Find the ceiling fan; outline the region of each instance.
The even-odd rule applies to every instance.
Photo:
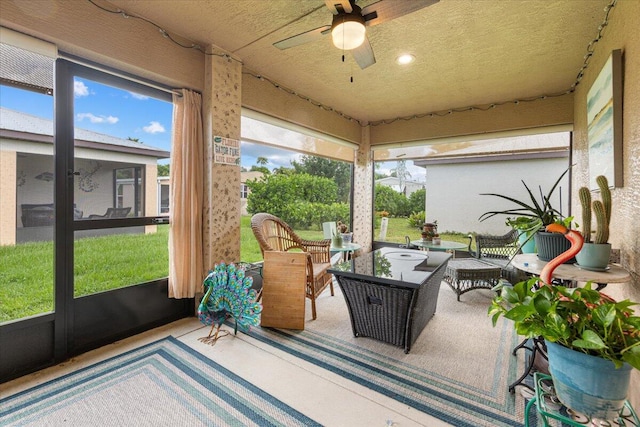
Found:
[[[331,25],[322,26],[276,42],[274,46],[282,50],[315,41],[328,33],[332,34],[333,44],[341,50],[350,50],[355,60],[362,70],[376,63],[372,48],[366,35],[366,26],[374,26],[408,14],[438,2],[440,0],[381,0],[362,8],[355,4],[357,0],[325,0],[325,4],[334,16]]]

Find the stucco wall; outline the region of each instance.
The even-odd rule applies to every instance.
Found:
[[[485,233],[498,235],[505,234],[509,229],[505,224],[506,216],[498,216],[482,222],[477,219],[486,211],[517,208],[517,205],[493,196],[484,196],[480,193],[495,193],[502,194],[524,201],[531,200],[521,181],[524,180],[539,200],[538,184],[546,195],[558,178],[568,167],[568,158],[563,158],[522,160],[430,165],[426,166],[426,217],[428,221],[438,220],[438,232],[453,231],[465,233],[472,232]],[[560,189],[555,190],[552,200],[553,206],[562,206],[562,214],[568,214],[569,199],[568,194],[568,178],[564,178]],[[560,193],[563,197],[560,205]]]
[[[640,1],[632,0],[620,0],[610,14],[609,23],[596,47],[595,52],[580,84],[575,92],[574,113],[574,161],[576,165],[573,184],[575,189],[588,184],[589,176],[589,167],[586,106],[587,93],[613,49],[621,49],[623,57],[623,161],[624,187],[612,189],[612,202],[613,206],[610,241],[613,247],[621,249],[621,265],[632,273],[631,283],[607,286],[606,292],[616,298],[629,298],[640,303],[640,27],[637,20],[640,15]],[[631,399],[637,409],[640,409],[640,373],[636,369],[633,373],[631,388]],[[572,203],[575,209],[579,209],[579,202],[575,191]],[[640,311],[640,307],[636,307],[636,311]]]

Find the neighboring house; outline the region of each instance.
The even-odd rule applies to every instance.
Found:
[[[51,239],[53,234],[54,166],[53,124],[51,120],[37,117],[0,107],[0,178],[3,199],[0,205],[0,245],[10,245],[19,242]],[[93,215],[104,215],[109,208],[130,208],[128,216],[148,216],[158,214],[157,161],[169,157],[169,152],[137,142],[76,128],[74,146],[74,191],[75,219],[83,219]]]
[[[248,215],[247,208],[247,202],[248,196],[250,192],[246,182],[250,180],[255,180],[261,178],[264,174],[258,171],[241,171],[241,186],[240,190],[241,202],[241,215]]]
[[[529,185],[537,200],[541,200],[538,184],[546,195],[560,175],[569,167],[569,137],[568,133],[537,135],[483,141],[478,144],[458,143],[459,149],[453,143],[451,149],[441,148],[440,151],[413,163],[426,168],[426,216],[429,221],[437,220],[439,231],[474,232],[493,234],[505,234],[509,229],[505,224],[506,216],[497,216],[482,222],[477,219],[486,211],[509,209],[518,206],[497,197],[480,195],[484,193],[497,193],[523,200],[530,200],[522,181]],[[555,192],[552,202],[553,206],[560,206],[564,215],[569,216],[569,179],[567,175]]]
[[[414,192],[421,189],[425,188],[425,182],[420,182],[408,180],[405,180],[401,183],[400,179],[396,177],[385,177],[387,178],[382,178],[375,181],[375,184],[378,184],[392,188],[395,191],[404,194],[407,198]]]
[[[170,182],[170,176],[158,176],[157,180],[158,184],[158,211],[161,215],[170,213],[169,212]]]
[[[169,214],[169,192],[170,188],[169,181],[170,176],[160,176],[157,178],[158,184],[158,212],[161,214]],[[262,177],[264,173],[254,171],[246,172],[242,171],[241,174],[240,197],[241,205],[241,215],[248,215],[247,208],[247,199],[250,192],[246,182],[250,180],[258,179]]]

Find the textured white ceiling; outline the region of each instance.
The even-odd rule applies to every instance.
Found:
[[[246,68],[357,119],[373,121],[558,93],[569,90],[582,66],[589,42],[594,39],[605,16],[606,0],[444,0],[406,16],[366,29],[378,63],[362,71],[348,53],[344,64],[341,60],[342,52],[333,46],[329,35],[308,44],[281,51],[271,45],[284,38],[331,23],[331,14],[321,0],[110,0],[112,5],[149,19],[170,32],[205,46],[213,45],[228,51],[243,62]],[[408,66],[397,66],[395,59],[400,53],[412,53],[418,59]],[[363,7],[375,1],[357,1]]]

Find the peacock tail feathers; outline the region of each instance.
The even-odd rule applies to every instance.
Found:
[[[228,265],[222,262],[209,272],[203,283],[206,293],[198,308],[198,316],[201,322],[208,326],[215,324],[219,326],[228,318],[235,318],[236,330],[248,331],[251,326],[259,325],[259,317],[262,307],[256,300],[256,291],[252,289],[253,277],[245,277],[245,270],[232,263]]]

